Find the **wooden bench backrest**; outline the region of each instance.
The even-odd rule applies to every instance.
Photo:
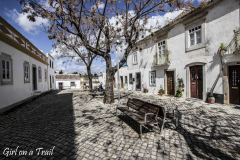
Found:
[[[146,102],[143,101],[138,99],[132,98],[134,99],[130,98],[129,97],[127,104],[127,106],[137,111],[138,111],[143,114],[148,113],[160,114],[159,113],[160,106],[156,105]]]
[[[145,102],[143,106],[141,107],[140,112],[144,114],[145,113],[149,113],[158,114],[159,110],[159,106],[146,102]]]
[[[141,110],[140,109],[144,104],[144,102],[140,100],[133,98],[134,99],[130,98],[129,97],[127,104],[127,106],[137,111]]]

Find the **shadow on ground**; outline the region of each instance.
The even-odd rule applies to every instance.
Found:
[[[0,159],[6,158],[7,157],[3,155],[4,149],[8,148],[14,150],[19,146],[18,150],[18,156],[8,156],[7,158],[16,158],[25,157],[33,159],[40,158],[52,158],[56,159],[61,158],[66,156],[74,159],[75,153],[76,152],[75,143],[74,117],[73,104],[72,105],[73,93],[58,94],[58,92],[54,92],[44,96],[43,96],[29,103],[19,107],[5,114],[0,116]],[[49,150],[53,148],[54,146],[53,156],[49,155],[50,156],[46,155],[42,152],[38,153],[43,155],[36,155],[38,154],[37,148],[43,148],[43,150]],[[22,149],[28,152],[33,151],[33,155],[20,156],[19,153]]]

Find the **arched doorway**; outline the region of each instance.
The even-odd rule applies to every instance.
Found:
[[[196,66],[191,66],[189,67],[190,73],[190,87],[191,97],[194,98],[203,99],[203,69],[202,65],[194,65]]]

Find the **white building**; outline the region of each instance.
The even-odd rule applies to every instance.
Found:
[[[49,86],[48,88],[49,90],[54,89],[56,89],[55,80],[55,73],[54,62],[54,58],[49,54],[47,55],[48,59],[48,65],[49,63],[48,68],[48,82]]]
[[[45,92],[49,90],[48,79],[48,59],[46,55],[45,55],[28,40],[14,28],[1,17],[0,18],[0,112],[11,108],[34,96]]]
[[[87,75],[75,74],[57,74],[56,77],[56,89],[62,90],[63,89],[75,89],[88,90],[89,88],[89,82],[88,77]],[[94,75],[92,78],[92,83],[93,89],[97,88],[99,85],[100,84],[99,79],[97,75]]]
[[[157,93],[161,87],[167,95],[175,95],[178,88],[178,79],[182,80],[184,84],[184,89],[183,96],[196,98],[205,100],[212,87],[217,102],[226,103],[240,104],[240,56],[239,49],[240,35],[239,31],[240,25],[240,0],[213,0],[204,7],[200,7],[190,12],[179,15],[176,19],[157,31],[141,40],[134,51],[130,54],[127,60],[127,68],[120,69],[121,82],[129,90],[138,90],[142,91],[145,87],[150,93]],[[219,56],[217,53],[222,43],[228,50],[224,53],[223,60],[223,75],[218,76],[222,68]]]
[[[81,89],[81,75],[79,74],[57,74],[56,77],[56,89],[62,90],[63,89]]]

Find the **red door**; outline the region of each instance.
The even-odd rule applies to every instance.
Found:
[[[230,103],[233,104],[240,104],[240,65],[235,65],[237,66],[229,66],[229,85],[230,99]]]
[[[174,80],[174,71],[166,71],[167,81],[167,94],[170,95],[174,95],[175,93],[175,88],[174,90],[175,85]]]
[[[202,76],[203,78],[202,66],[200,65],[196,65],[198,66],[194,66],[190,67],[190,83],[191,93],[191,97],[201,99],[203,98],[203,80]]]

